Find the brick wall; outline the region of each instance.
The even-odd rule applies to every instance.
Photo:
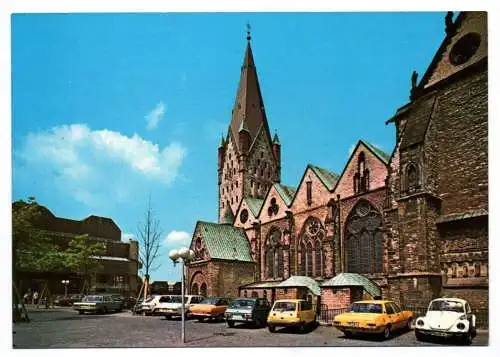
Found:
[[[328,309],[338,309],[348,307],[351,303],[351,288],[333,288],[323,287],[321,290],[321,303],[327,305]]]

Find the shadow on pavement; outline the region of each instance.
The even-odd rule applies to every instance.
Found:
[[[317,329],[319,325],[318,323],[309,326],[305,326],[303,330],[301,330],[297,327],[284,327],[280,329],[276,329],[275,333],[295,334],[303,334],[310,333]]]

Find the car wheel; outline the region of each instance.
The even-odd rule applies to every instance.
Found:
[[[462,343],[467,346],[472,344],[472,335],[470,331],[464,335],[462,339]]]
[[[382,338],[385,340],[389,339],[391,335],[391,327],[390,325],[386,325],[384,329],[382,334]]]
[[[353,335],[353,333],[349,331],[345,331],[343,332],[346,338],[351,338]]]
[[[258,317],[255,321],[255,327],[260,328],[262,326],[262,322]]]
[[[84,313],[84,311],[80,311],[82,310],[78,311],[79,315],[85,314]]]
[[[406,330],[409,331],[412,329],[412,318],[409,318],[406,325]]]
[[[233,321],[227,321],[227,323],[228,327],[233,328],[235,326],[235,322]]]
[[[418,341],[423,341],[421,342],[425,341],[425,338],[423,334],[422,334],[417,330],[415,330],[415,336]]]
[[[170,320],[171,320],[171,315],[165,315],[165,319]]]
[[[203,317],[199,317],[196,319],[200,322],[201,322],[205,319]]]
[[[276,327],[271,325],[268,325],[268,328],[269,332],[274,333],[276,329]]]
[[[107,314],[108,312],[107,308],[105,306],[103,309],[103,314]]]

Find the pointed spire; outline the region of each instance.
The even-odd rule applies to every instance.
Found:
[[[249,22],[248,21],[246,25],[247,31],[247,41],[250,41],[251,40],[251,36],[250,31],[251,31],[251,27]]]
[[[273,144],[280,145],[280,142],[278,136],[277,131],[276,129],[275,134],[273,140]]]
[[[223,147],[225,144],[224,134],[222,132],[221,134],[221,139],[220,146],[218,147]]]

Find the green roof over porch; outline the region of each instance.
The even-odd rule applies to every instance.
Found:
[[[373,281],[360,274],[354,273],[339,273],[339,274],[321,284],[321,287],[342,287],[357,286],[361,286],[373,297],[380,296],[382,295],[381,290]]]
[[[291,277],[283,281],[279,284],[277,286],[278,288],[291,287],[305,287],[307,288],[316,295],[319,296],[320,294],[320,286],[317,281],[309,277],[305,276],[291,276]]]

